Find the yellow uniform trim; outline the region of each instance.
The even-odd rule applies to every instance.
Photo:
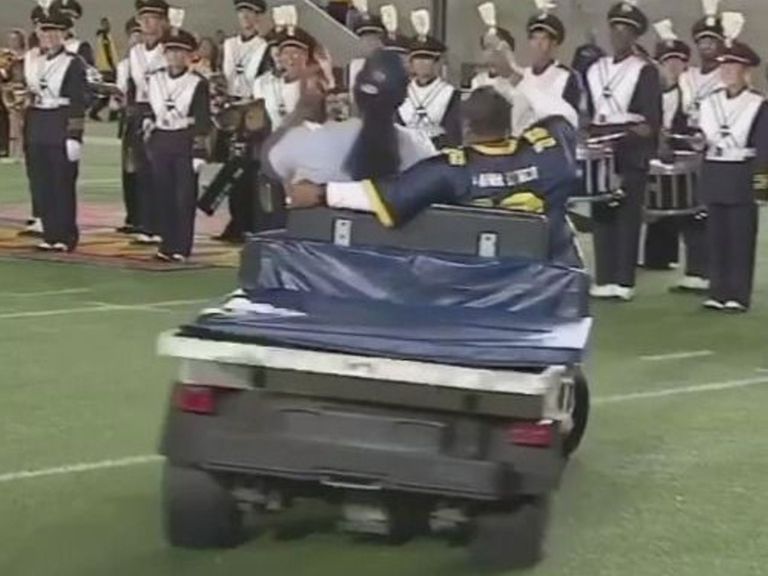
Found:
[[[376,216],[382,225],[388,228],[394,228],[395,224],[394,219],[386,206],[374,184],[371,180],[364,180],[363,183],[364,187],[373,207]]]
[[[518,143],[516,139],[510,139],[495,143],[475,144],[471,146],[472,149],[484,155],[495,156],[512,155],[517,151]]]

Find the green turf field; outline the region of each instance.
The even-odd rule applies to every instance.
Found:
[[[159,524],[159,464],[143,457],[154,454],[173,365],[153,354],[156,335],[189,317],[206,300],[234,288],[235,270],[155,274],[71,265],[0,260],[0,576],[228,576],[246,574],[277,576],[454,576],[471,574],[462,551],[438,541],[419,541],[397,548],[365,543],[325,531],[289,542],[268,534],[233,552],[191,553],[168,549],[162,540]],[[666,294],[674,274],[642,274],[638,301],[629,305],[597,305],[597,325],[589,371],[597,400],[586,443],[572,463],[556,499],[547,561],[531,574],[553,576],[759,576],[768,572],[767,489],[768,448],[763,427],[768,396],[768,242],[763,241],[756,305],[749,317],[727,317],[700,312],[697,299]],[[117,197],[117,148],[100,141],[88,147],[88,163],[84,170],[88,199]],[[26,198],[20,168],[1,166],[0,199],[10,202]],[[283,521],[283,525],[326,524],[327,512],[310,506]],[[76,466],[142,457],[124,466],[78,471]],[[99,127],[104,137],[111,128]]]

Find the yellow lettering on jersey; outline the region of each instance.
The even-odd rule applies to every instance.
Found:
[[[514,193],[502,200],[499,206],[504,209],[523,212],[540,214],[544,213],[545,209],[544,201],[531,191],[520,192]]]

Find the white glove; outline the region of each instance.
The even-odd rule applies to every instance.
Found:
[[[82,145],[79,141],[72,139],[68,139],[66,142],[66,151],[67,159],[72,163],[76,163],[80,161],[82,154]]]
[[[194,173],[199,175],[202,169],[206,164],[205,160],[198,158],[194,158],[192,161],[192,165]]]

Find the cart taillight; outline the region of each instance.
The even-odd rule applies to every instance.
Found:
[[[217,390],[212,387],[182,384],[178,386],[175,392],[174,399],[175,406],[181,411],[191,413],[205,415],[210,415],[215,414],[216,410]]]
[[[516,422],[510,425],[507,430],[507,438],[510,443],[521,446],[545,448],[551,446],[555,439],[555,433],[556,429],[552,420],[543,420],[538,422],[528,421],[522,421]]]

